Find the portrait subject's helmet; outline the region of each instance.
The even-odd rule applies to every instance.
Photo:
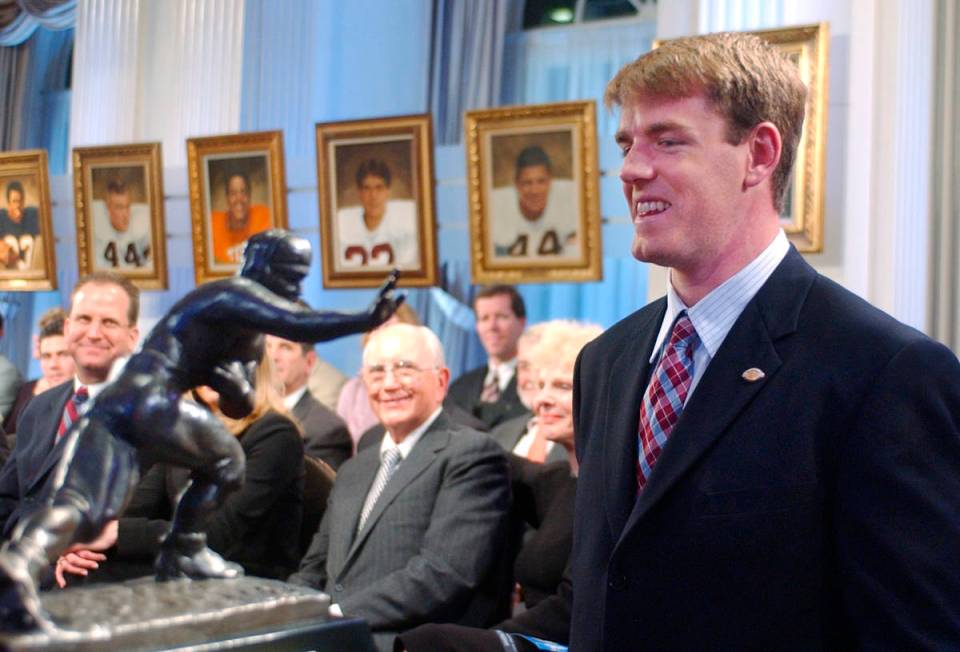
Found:
[[[310,244],[307,240],[280,229],[271,229],[249,237],[244,252],[243,263],[239,275],[255,281],[291,301],[300,298],[302,280],[308,275],[312,256]]]

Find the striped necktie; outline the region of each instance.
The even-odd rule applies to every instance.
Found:
[[[682,412],[693,378],[694,353],[699,343],[699,338],[692,323],[684,310],[680,315],[674,325],[670,339],[643,397],[640,414],[639,435],[639,454],[637,468],[638,492],[642,491],[658,458]]]
[[[496,403],[500,397],[499,376],[498,371],[494,369],[488,381],[483,385],[480,397],[480,401],[484,403]]]
[[[393,447],[384,452],[380,467],[364,503],[357,529],[357,534],[361,531],[380,496],[397,467],[402,460],[402,458],[399,448]]]
[[[84,386],[80,386],[66,403],[57,432],[57,437],[60,438],[66,434],[71,426],[79,417],[83,405],[89,397],[88,387]]]

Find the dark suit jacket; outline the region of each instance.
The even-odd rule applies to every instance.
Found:
[[[490,435],[496,441],[508,452],[512,452],[515,446],[526,432],[527,425],[532,416],[529,412],[504,421],[491,430]],[[545,463],[561,462],[568,463],[567,449],[556,443],[550,450],[546,457]]]
[[[520,401],[517,391],[517,379],[515,373],[496,403],[489,404],[480,402],[480,396],[488,369],[485,365],[465,373],[450,385],[447,396],[460,407],[476,416],[491,428],[508,419],[528,412],[526,408]]]
[[[580,353],[575,373],[574,406],[580,468],[574,533],[571,650],[731,650],[881,650],[956,649],[960,641],[960,570],[955,543],[960,539],[960,365],[952,351],[886,315],[812,270],[793,248],[737,320],[691,396],[639,499],[636,495],[637,423],[652,349],[665,309],[665,299],[653,303],[614,326]],[[740,374],[755,366],[766,376],[749,383]]]
[[[25,515],[40,505],[45,496],[46,481],[60,459],[67,438],[56,441],[56,432],[66,403],[73,391],[73,381],[71,380],[46,391],[33,398],[19,418],[15,448],[0,471],[0,520],[3,524],[4,537],[9,536],[14,525]]]
[[[244,486],[227,496],[225,501],[212,515],[207,525],[208,544],[226,559],[241,564],[249,575],[283,579],[298,566],[299,558],[299,535],[303,504],[303,444],[299,433],[289,418],[269,411],[238,436],[246,458]],[[190,470],[158,462],[141,480],[119,525],[116,558],[127,561],[145,560],[149,565],[159,551],[159,541],[167,533],[177,500],[190,478]]]
[[[303,428],[305,453],[323,460],[336,470],[352,454],[353,443],[345,422],[335,413],[315,399],[307,390],[294,406],[292,411],[294,416]]]
[[[380,649],[391,650],[393,633],[427,622],[461,621],[483,613],[475,594],[490,573],[503,541],[510,496],[507,462],[503,451],[487,435],[454,426],[442,412],[400,465],[385,488],[361,532],[354,536],[362,506],[379,467],[379,448],[371,447],[344,463],[338,473],[325,516],[299,570],[289,581],[327,591],[347,615],[361,617],[370,624]],[[492,622],[468,622],[483,626]]]

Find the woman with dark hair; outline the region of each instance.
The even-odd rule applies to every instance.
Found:
[[[216,414],[238,439],[246,456],[245,480],[242,488],[230,494],[210,518],[207,527],[208,546],[227,560],[240,564],[248,575],[284,579],[298,568],[304,473],[302,434],[287,413],[277,390],[270,382],[269,360],[265,356],[259,363],[256,378],[256,398],[254,410],[244,419],[231,419],[220,412],[217,392],[205,385],[192,391],[194,400]],[[65,587],[67,573],[85,575],[102,565],[103,579],[116,580],[150,573],[163,536],[169,528],[177,500],[190,479],[190,470],[165,464],[155,464],[143,477],[118,525],[117,544],[104,554],[88,550],[77,550],[60,557],[56,570],[57,583]]]

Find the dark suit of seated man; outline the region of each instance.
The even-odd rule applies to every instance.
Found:
[[[139,291],[126,279],[108,272],[100,272],[79,280],[71,296],[71,305],[64,326],[64,336],[68,351],[76,364],[76,378],[52,388],[34,397],[20,417],[15,448],[0,472],[0,526],[6,539],[20,519],[41,503],[46,496],[47,481],[60,459],[67,440],[59,434],[66,406],[81,386],[90,398],[94,398],[106,384],[115,361],[131,354],[139,338],[137,324],[139,309]]]
[[[365,349],[363,375],[375,413],[388,430],[380,445],[366,449],[342,465],[317,535],[291,582],[324,590],[332,596],[331,614],[360,617],[369,622],[379,649],[390,650],[394,634],[425,622],[459,622],[484,626],[484,619],[496,617],[478,589],[489,581],[504,540],[510,497],[507,460],[501,448],[484,434],[454,425],[441,410],[449,376],[437,336],[424,327],[398,323],[373,333]]]
[[[345,422],[335,413],[315,398],[308,388],[308,381],[319,359],[312,343],[299,343],[268,334],[265,338],[266,352],[272,362],[274,382],[281,387],[285,404],[303,429],[305,453],[328,463],[333,469],[337,469],[352,453],[353,443]]]
[[[522,298],[514,287],[506,285],[497,285],[481,288],[474,300],[474,309],[476,320],[476,332],[488,356],[488,364],[466,372],[450,385],[449,398],[462,408],[478,417],[491,428],[508,419],[529,412],[518,396],[516,371],[518,341],[525,326],[525,306]]]

